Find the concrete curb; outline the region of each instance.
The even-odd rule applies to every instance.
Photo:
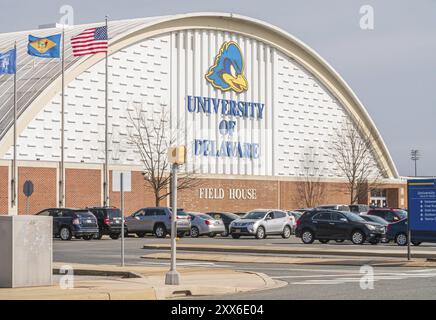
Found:
[[[80,276],[95,276],[110,277],[131,278],[143,278],[143,276],[137,273],[128,271],[118,271],[102,270],[74,269],[74,274]],[[53,270],[53,274],[58,275],[62,275],[65,274],[60,272],[60,268],[54,268]]]
[[[325,255],[338,256],[363,257],[406,258],[406,252],[379,251],[357,250],[347,250],[319,249],[271,248],[262,248],[246,246],[208,246],[186,245],[177,244],[178,251],[216,252],[229,253],[277,254],[285,255],[287,254],[312,255],[327,256]],[[436,253],[422,252],[415,252],[412,254],[413,258],[428,259],[436,259]],[[144,245],[142,249],[153,250],[170,250],[170,245]]]
[[[330,259],[314,261],[310,259],[300,258],[299,261],[283,260],[273,262],[277,264],[302,265],[335,266],[356,266],[369,265],[375,267],[411,267],[436,268],[436,262],[432,262],[424,260],[401,261],[381,260],[350,260],[340,259],[334,260]],[[185,261],[202,261],[218,263],[253,263],[254,261],[246,261],[238,260],[236,256],[233,261],[225,260],[218,258],[204,257],[198,256],[195,258],[185,257],[181,254],[178,260]],[[273,263],[270,261],[266,261],[262,260],[263,256],[250,256],[255,259],[255,262],[261,264],[263,263],[268,264]],[[169,257],[142,256],[141,258],[146,259],[165,260],[169,260]]]

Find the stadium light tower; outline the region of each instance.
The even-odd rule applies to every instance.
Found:
[[[415,177],[417,177],[417,160],[418,162],[421,158],[421,154],[419,150],[414,150],[416,149],[412,150],[411,151],[411,160],[414,161],[415,169]]]

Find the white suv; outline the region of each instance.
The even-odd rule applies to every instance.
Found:
[[[230,225],[229,230],[231,235],[235,240],[243,236],[254,236],[258,239],[263,239],[267,237],[267,235],[280,235],[286,239],[290,237],[296,220],[291,219],[285,211],[273,209],[259,209],[249,212],[240,219],[233,221]]]

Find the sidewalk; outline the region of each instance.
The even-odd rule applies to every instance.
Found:
[[[225,269],[212,269],[193,267],[177,269],[181,274],[181,286],[168,286],[164,284],[165,273],[169,270],[165,267],[149,267],[135,266],[122,268],[117,266],[101,265],[88,265],[56,263],[54,269],[58,269],[65,265],[73,267],[79,280],[74,282],[74,289],[61,289],[58,283],[45,287],[20,288],[8,289],[0,288],[0,300],[122,300],[146,300],[175,299],[189,296],[224,295],[255,290],[264,290],[284,286],[283,282],[273,280],[264,274],[249,272],[242,272]],[[81,275],[101,276],[102,279],[80,280]]]

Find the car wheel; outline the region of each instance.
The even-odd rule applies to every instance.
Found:
[[[146,235],[146,233],[144,232],[139,232],[135,234],[140,238],[144,238]]]
[[[365,240],[365,236],[362,231],[357,230],[353,232],[351,236],[351,241],[354,243],[352,244],[360,245],[364,244]]]
[[[345,240],[341,239],[337,239],[336,241],[335,239],[335,242],[340,243],[344,243]]]
[[[324,239],[320,239],[319,242],[323,244],[325,244],[329,243],[330,240]]]
[[[99,230],[98,235],[97,233],[94,237],[94,239],[99,240],[101,240],[103,235],[102,230]]]
[[[284,230],[282,234],[282,238],[287,239],[289,239],[292,233],[292,231],[290,227],[289,226],[285,226]]]
[[[67,227],[62,227],[60,231],[60,236],[61,240],[66,241],[70,241],[72,238],[72,234],[69,228]]]
[[[419,246],[423,243],[422,242],[412,241],[412,244],[415,246]]]
[[[121,234],[119,233],[113,233],[109,235],[111,239],[116,240],[120,238]]]
[[[241,236],[239,235],[233,234],[231,235],[233,239],[240,239]]]
[[[95,237],[92,235],[87,235],[83,236],[83,239],[87,241],[89,241],[93,239]]]
[[[216,236],[217,235],[212,233],[207,235],[211,238],[215,238]]]
[[[396,242],[398,246],[406,246],[408,242],[407,235],[405,233],[401,233],[397,235],[396,234],[395,241]]]
[[[200,235],[199,229],[196,227],[191,227],[191,231],[190,234],[192,238],[198,238]]]
[[[259,226],[256,232],[256,239],[265,239],[266,237],[265,230],[264,228],[260,226],[260,228]]]
[[[314,237],[314,233],[312,231],[308,230],[304,230],[302,233],[301,238],[304,244],[309,244],[313,243],[315,239]]]
[[[167,231],[164,225],[160,224],[154,227],[154,233],[157,238],[165,238],[167,234]]]

